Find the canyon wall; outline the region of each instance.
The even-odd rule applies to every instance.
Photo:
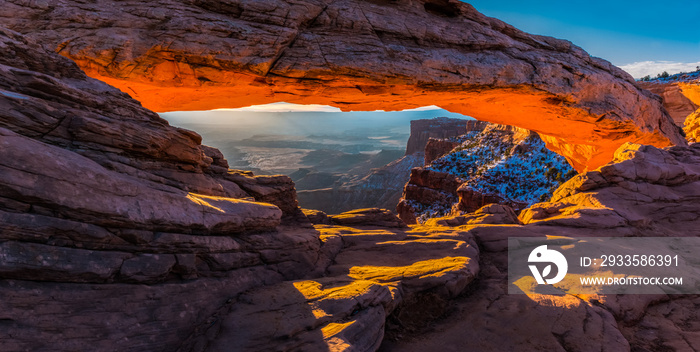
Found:
[[[24,34],[77,63],[89,75],[117,87],[140,101],[146,107],[157,111],[196,110],[237,107],[276,102],[328,104],[346,110],[397,110],[435,105],[485,121],[518,126],[539,133],[550,149],[566,157],[577,170],[593,169],[610,161],[615,150],[626,141],[661,146],[686,144],[679,130],[653,94],[639,88],[630,75],[604,60],[592,57],[569,41],[527,34],[501,21],[481,15],[471,5],[455,0],[345,1],[323,0],[234,0],[225,2],[160,0],[154,8],[151,3],[109,0],[90,2],[71,0],[34,1],[3,0],[0,13],[3,26]]]
[[[452,142],[434,138],[445,138],[456,137],[472,131],[482,131],[489,123],[479,121],[439,117],[430,119],[411,120],[411,133],[407,142],[407,150],[405,156],[390,163],[385,166],[371,170],[367,175],[347,181],[341,184],[317,189],[299,190],[297,192],[300,201],[305,208],[316,209],[332,214],[348,211],[359,208],[377,207],[385,209],[395,209],[402,195],[406,181],[411,173],[411,169],[424,165],[428,157],[436,158],[449,152],[452,148],[446,150],[443,144]]]
[[[546,149],[545,145],[536,133],[512,126],[486,124],[485,128],[448,140],[431,139],[426,148],[426,166],[412,169],[410,179],[406,184],[397,211],[402,219],[409,224],[428,221],[428,219],[461,212],[471,213],[489,204],[502,204],[519,211],[539,201],[546,200],[559,185],[576,173],[562,157]],[[428,155],[437,155],[428,162]]]
[[[486,122],[439,117],[434,119],[424,119],[411,121],[410,134],[406,149],[406,155],[424,152],[426,146],[431,138],[440,139],[445,139],[462,135],[470,131],[483,130],[487,124]]]
[[[682,73],[671,76],[667,78],[660,78],[645,82],[640,82],[640,86],[653,92],[661,96],[663,100],[663,104],[678,125],[683,127],[687,140],[692,143],[700,141],[700,71],[688,73]]]

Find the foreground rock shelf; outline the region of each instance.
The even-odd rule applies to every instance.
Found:
[[[257,1],[159,1],[156,8],[145,2],[111,0],[95,2],[74,1],[48,2],[4,1],[0,11],[3,26],[25,34],[48,48],[74,60],[88,74],[123,90],[154,111],[208,110],[278,102],[329,104],[347,110],[396,110],[433,105],[490,122],[512,125],[538,132],[552,150],[566,157],[578,171],[591,170],[610,161],[617,147],[627,141],[661,147],[686,144],[680,132],[654,95],[638,87],[630,75],[601,59],[592,57],[580,48],[567,41],[524,33],[505,23],[478,13],[471,5],[456,0],[392,1],[275,0]]]

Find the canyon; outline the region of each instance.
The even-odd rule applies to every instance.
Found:
[[[700,236],[700,143],[688,144],[658,97],[643,89],[624,72],[565,41],[526,34],[502,22],[479,14],[470,5],[451,0],[401,1],[157,1],[158,6],[128,1],[2,1],[0,9],[0,61],[0,345],[3,351],[144,350],[211,351],[233,350],[330,351],[506,350],[643,351],[700,349],[696,325],[700,303],[697,295],[512,295],[507,293],[507,239],[519,237]],[[557,188],[550,199],[524,208],[518,216],[509,205],[495,204],[409,226],[385,209],[362,209],[331,216],[300,210],[293,181],[287,176],[260,176],[230,168],[219,150],[202,145],[198,133],[173,127],[151,110],[231,107],[275,101],[326,103],[348,109],[400,109],[434,104],[488,121],[518,126],[538,133],[548,148],[564,157],[580,172]],[[692,113],[685,123],[685,135],[695,139],[699,130]]]
[[[448,138],[457,137],[471,131],[479,131],[486,127],[488,123],[478,121],[443,117],[428,119],[410,120],[410,135],[406,145],[406,151],[404,156],[384,166],[375,168],[363,175],[353,176],[339,184],[334,184],[314,189],[297,189],[298,198],[302,207],[319,210],[329,213],[337,213],[344,212],[359,208],[376,207],[395,210],[402,196],[405,185],[413,168],[425,166],[429,157],[436,158],[450,151],[455,147],[449,141],[446,145],[444,140]],[[320,175],[317,173],[312,173],[305,177]]]

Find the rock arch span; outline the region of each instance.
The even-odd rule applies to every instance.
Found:
[[[657,97],[638,87],[628,74],[567,41],[524,33],[501,21],[481,15],[471,5],[454,0],[200,0],[144,2],[107,0],[91,1],[4,1],[0,11],[3,25],[34,38],[38,42],[77,62],[88,74],[120,88],[154,111],[195,110],[237,107],[275,102],[328,104],[346,110],[395,110],[432,105],[492,122],[514,125],[538,132],[551,149],[565,156],[580,171],[595,168],[612,160],[614,151],[626,141],[662,147],[686,142]]]

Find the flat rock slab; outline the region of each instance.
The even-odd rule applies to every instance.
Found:
[[[435,230],[430,234],[423,230],[337,227],[338,226],[317,226],[323,236],[338,237],[343,241],[343,247],[323,277],[307,280],[287,281],[276,285],[255,289],[240,296],[215,326],[188,341],[186,349],[200,348],[212,351],[224,351],[232,345],[244,350],[313,351],[372,351],[378,348],[383,338],[386,318],[408,299],[428,294],[445,299],[453,298],[460,294],[477,275],[479,254],[472,237],[449,229]],[[331,245],[332,241],[326,241],[326,245]]]

